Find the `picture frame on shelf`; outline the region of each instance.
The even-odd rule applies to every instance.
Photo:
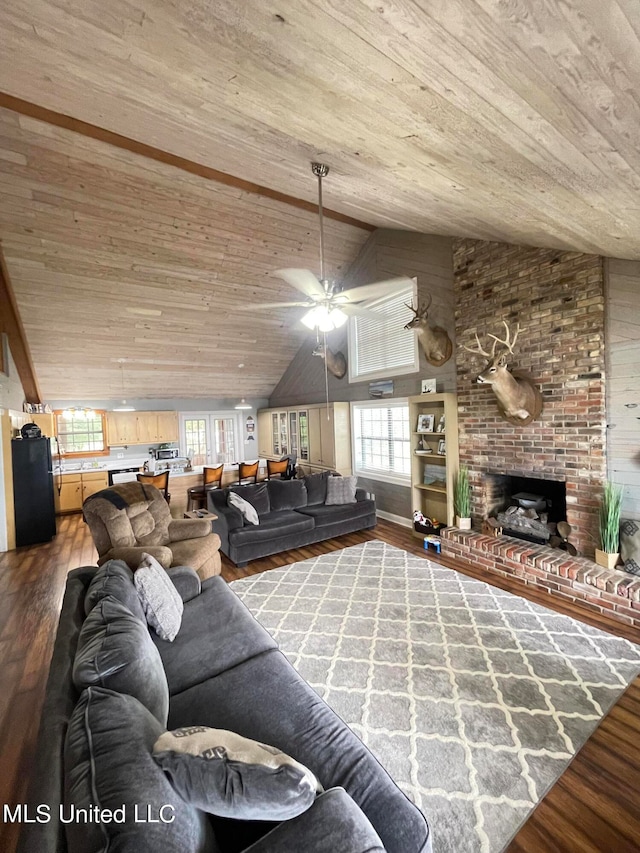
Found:
[[[438,446],[437,453],[440,455],[446,455],[446,443],[445,439],[440,439],[438,442]]]
[[[434,429],[435,417],[433,414],[419,414],[417,423],[416,432],[420,433],[424,433],[433,432]]]
[[[435,378],[431,379],[421,379],[421,393],[425,394],[428,393],[436,393],[436,379]]]

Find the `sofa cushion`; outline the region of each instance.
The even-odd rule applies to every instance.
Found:
[[[180,594],[164,569],[153,556],[145,552],[134,576],[134,583],[148,624],[161,638],[170,642],[174,640],[180,628],[183,610],[183,602]]]
[[[622,519],[620,527],[620,551],[624,566],[624,570],[635,575],[640,575],[640,522],[629,519]]]
[[[327,494],[325,503],[328,505],[342,505],[355,503],[356,499],[357,476],[342,477],[338,476],[330,476],[327,481]]]
[[[307,491],[303,480],[288,480],[274,479],[267,481],[267,487],[270,501],[271,511],[293,510],[307,505]]]
[[[172,699],[169,726],[208,725],[216,728],[231,729],[247,737],[269,743],[294,757],[310,769],[324,788],[343,786],[365,813],[381,838],[387,853],[429,850],[429,829],[423,815],[408,800],[362,742],[302,678],[279,650],[270,650]]]
[[[169,692],[162,661],[149,633],[146,624],[132,614],[122,603],[111,597],[106,597],[95,606],[86,618],[80,633],[73,668],[73,681],[78,690],[91,686],[100,686],[136,697],[159,721],[162,725],[166,724],[169,701]]]
[[[69,853],[104,853],[108,850],[142,853],[214,853],[218,850],[205,814],[180,799],[152,757],[153,745],[164,729],[155,717],[133,697],[93,686],[83,692],[69,722],[64,751],[65,779],[65,816],[69,816],[71,806],[79,808],[119,809],[118,818],[125,817],[125,821],[86,822],[73,820],[65,825]]]
[[[275,648],[276,643],[266,630],[261,626],[219,575],[203,581],[201,594],[185,603],[180,632],[172,644],[153,636],[153,640],[160,654],[169,687],[169,691],[172,696],[217,675],[227,669],[231,668],[265,650]]]
[[[257,510],[250,502],[234,492],[230,491],[227,498],[229,505],[238,509],[242,515],[245,524],[259,525],[259,518]]]
[[[88,615],[95,605],[105,597],[111,596],[121,602],[135,616],[144,622],[145,618],[133,580],[133,572],[123,560],[109,560],[98,569],[88,588],[84,601],[85,614]]]
[[[246,485],[242,486],[241,485],[229,487],[229,491],[239,495],[253,505],[260,516],[271,511],[269,496],[266,482],[262,483]]]
[[[307,810],[313,804],[318,786],[315,776],[304,766],[279,750],[229,731],[202,726],[192,726],[163,733],[154,745],[153,757],[166,774],[173,787],[185,801],[202,810],[222,817],[252,821],[262,820],[273,821],[288,820]]]
[[[324,504],[326,499],[327,489],[327,481],[329,477],[329,472],[326,471],[305,476],[304,481],[307,492],[307,505],[311,505]]]
[[[352,504],[334,505],[327,505],[309,506],[299,510],[299,513],[307,515],[313,519],[317,529],[351,519],[364,518],[372,513],[375,513],[375,503],[371,500],[363,500]]]
[[[288,511],[272,512],[262,516],[258,527],[248,526],[229,532],[229,540],[231,544],[237,547],[243,544],[268,541],[304,531],[313,529],[314,525],[313,519],[299,511]]]

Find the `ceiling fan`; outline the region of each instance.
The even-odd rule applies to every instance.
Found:
[[[318,200],[320,247],[320,279],[309,269],[289,268],[277,270],[273,273],[304,294],[307,299],[298,301],[267,303],[245,307],[253,309],[259,308],[300,307],[308,309],[300,321],[309,328],[325,333],[342,326],[347,320],[349,315],[378,316],[361,304],[383,296],[410,284],[411,280],[406,277],[400,277],[344,290],[339,290],[336,282],[328,279],[325,274],[322,192],[322,179],[329,173],[329,166],[315,162],[311,164],[313,174],[318,177]]]

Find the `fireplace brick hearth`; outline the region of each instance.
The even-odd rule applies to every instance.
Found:
[[[640,628],[640,578],[622,571],[602,568],[589,559],[569,556],[566,552],[525,542],[508,536],[492,537],[471,531],[462,531],[456,528],[447,528],[441,531],[443,555],[462,560],[504,577],[517,577],[526,584],[545,590],[552,595],[578,602],[589,609],[606,615],[625,624]]]

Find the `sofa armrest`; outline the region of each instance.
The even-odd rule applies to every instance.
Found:
[[[295,818],[281,823],[252,845],[245,849],[244,853],[287,853],[301,850],[310,853],[385,853],[385,849],[379,837],[366,816],[346,792],[341,788],[332,788],[318,797],[310,809]]]
[[[186,602],[198,596],[201,591],[201,581],[194,569],[188,566],[176,566],[167,569],[167,573],[178,591],[183,601]]]
[[[142,559],[142,555],[146,553],[152,555],[166,570],[171,565],[173,558],[171,550],[165,546],[123,546],[113,548],[101,557],[98,564],[101,565],[109,560],[114,559],[123,560],[133,572],[137,569]]]
[[[206,519],[173,519],[169,524],[168,531],[170,542],[175,542],[195,538],[200,538],[208,535],[211,531],[211,521]]]
[[[211,522],[211,530],[220,537],[220,550],[224,553],[228,555],[229,551],[229,531],[244,527],[244,519],[238,508],[227,506],[217,505],[210,507],[210,511],[216,514],[217,518]]]
[[[375,494],[371,492],[365,491],[367,490],[360,488],[356,488],[356,501],[373,500],[375,501]]]

